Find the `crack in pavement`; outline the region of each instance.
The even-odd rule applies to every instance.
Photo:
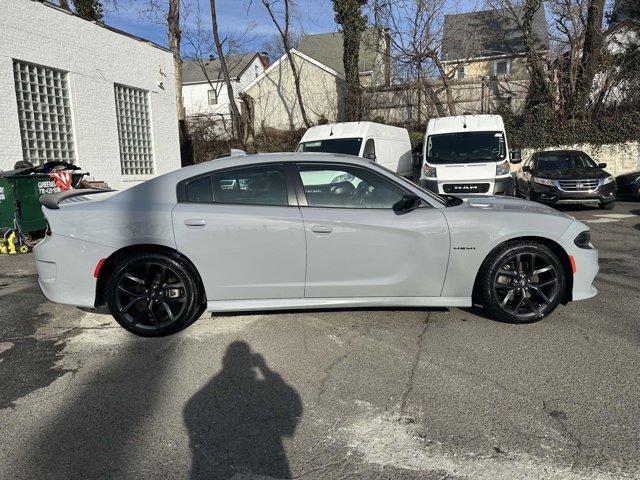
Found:
[[[414,385],[415,373],[421,357],[423,348],[423,339],[426,332],[431,315],[431,312],[427,312],[427,316],[423,319],[421,331],[418,335],[416,343],[416,349],[411,367],[409,373],[409,378],[400,403],[400,416],[403,416],[405,411],[407,401]]]

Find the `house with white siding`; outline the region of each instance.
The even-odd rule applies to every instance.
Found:
[[[191,119],[206,117],[214,121],[230,119],[230,102],[219,59],[210,58],[186,60],[182,62],[182,91],[186,116]],[[232,86],[236,99],[245,87],[263,73],[269,65],[269,60],[267,54],[255,52],[226,58],[227,67],[231,78]]]
[[[110,27],[101,22],[91,22],[49,2],[26,0],[1,0],[0,5],[0,30],[2,34],[0,60],[0,170],[11,170],[18,161],[28,161],[35,165],[54,160],[68,161],[91,173],[89,180],[105,181],[112,188],[121,189],[181,167],[175,92],[175,74],[172,56],[168,50],[149,41]]]

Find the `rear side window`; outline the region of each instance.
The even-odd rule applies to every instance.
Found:
[[[188,202],[203,203],[209,203],[213,202],[212,179],[210,175],[205,176],[189,181],[186,187],[186,198]]]
[[[269,205],[284,206],[288,205],[287,193],[284,173],[282,165],[267,165],[256,167],[237,169],[213,174],[213,196],[216,203],[258,205]]]

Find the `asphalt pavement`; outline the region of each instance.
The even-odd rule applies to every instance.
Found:
[[[141,339],[122,330],[106,313],[86,311],[47,302],[38,289],[32,255],[0,257],[0,478],[23,479],[125,479],[196,478],[245,480],[298,479],[601,479],[640,478],[640,203],[619,202],[614,211],[575,207],[563,210],[590,225],[601,259],[596,298],[566,305],[538,323],[523,325],[501,324],[472,309],[330,311],[214,316],[207,314],[184,332],[162,339]]]

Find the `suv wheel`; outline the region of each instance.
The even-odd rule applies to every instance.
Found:
[[[513,241],[505,244],[488,256],[481,268],[477,289],[478,299],[485,309],[495,318],[502,321],[516,323],[526,323],[536,321],[551,313],[561,301],[566,282],[564,269],[556,255],[544,245],[530,241]]]
[[[599,208],[605,210],[611,210],[613,209],[615,205],[615,200],[614,202],[606,203],[601,203],[599,204]]]
[[[130,254],[119,261],[107,283],[106,298],[111,314],[122,327],[137,335],[152,337],[172,334],[186,327],[195,321],[201,312],[203,301],[200,294],[201,290],[189,266],[180,257],[159,253]]]

